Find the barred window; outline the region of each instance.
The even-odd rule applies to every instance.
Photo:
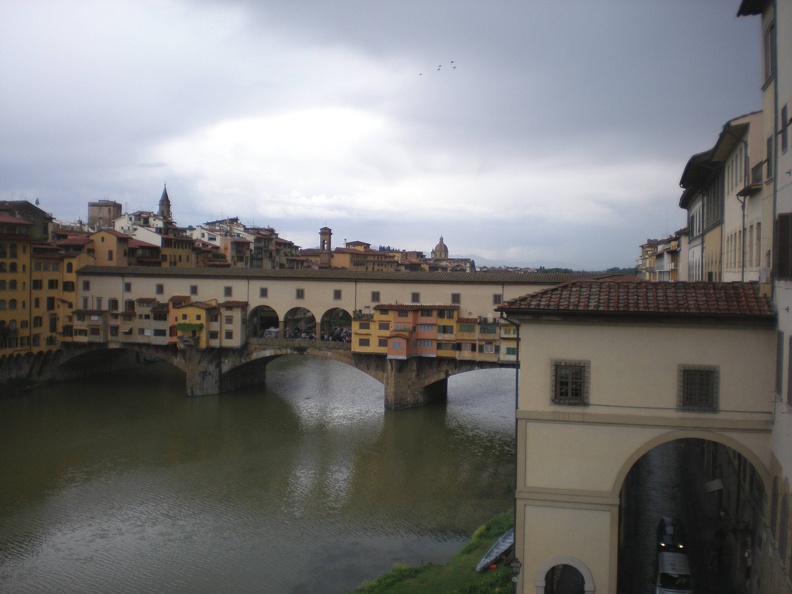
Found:
[[[719,376],[719,368],[714,366],[680,365],[678,377],[678,409],[692,411],[717,412],[718,408]]]
[[[569,405],[589,405],[590,361],[554,361],[552,365],[551,392],[551,400],[554,404]]]

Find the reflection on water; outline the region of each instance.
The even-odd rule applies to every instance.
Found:
[[[185,398],[183,377],[165,364],[151,365],[141,372],[43,389],[24,397],[0,399],[0,466],[3,470],[3,487],[0,491],[0,589],[4,592],[235,592],[347,592],[397,563],[444,562],[458,550],[477,526],[513,504],[514,370],[481,371],[450,378],[448,403],[399,412],[384,411],[381,385],[362,373],[338,363],[297,357],[277,360],[267,368],[267,384],[215,397]]]

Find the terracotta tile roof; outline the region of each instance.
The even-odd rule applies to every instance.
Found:
[[[248,302],[244,301],[237,301],[229,300],[223,302],[219,304],[220,307],[231,308],[244,307],[248,305]]]
[[[0,213],[0,223],[7,223],[21,225],[31,226],[34,224],[29,222],[7,214],[8,213]]]
[[[769,300],[760,294],[756,283],[663,282],[659,283],[612,281],[580,281],[563,285],[511,300],[499,306],[497,311],[539,314],[573,313],[578,314],[621,314],[655,316],[665,315],[692,317],[747,318],[772,320],[776,316]]]
[[[230,268],[229,262],[222,262],[223,270],[205,268],[174,267],[158,269],[145,267],[125,267],[123,273],[127,277],[141,276],[152,277],[161,276],[170,278],[191,277],[234,278],[332,280],[391,281],[413,283],[486,284],[531,285],[529,284],[554,285],[576,281],[604,279],[618,279],[618,275],[598,273],[527,273],[506,271],[464,272],[432,272],[356,271],[341,269],[321,270],[299,269],[268,269]],[[87,266],[80,271],[87,274],[115,276],[119,274],[118,267],[98,266]],[[300,262],[305,258],[289,258]]]
[[[379,310],[383,310],[388,311],[393,310],[400,311],[398,310],[407,311],[432,310],[459,310],[459,305],[433,305],[411,304],[378,304],[372,309]]]

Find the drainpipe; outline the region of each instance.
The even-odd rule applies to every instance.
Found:
[[[518,433],[519,423],[517,415],[519,408],[519,386],[520,364],[520,324],[509,318],[502,311],[500,316],[503,321],[515,327],[517,340],[517,350],[515,366],[515,451],[514,485],[515,483],[514,510],[515,537],[514,546],[514,553],[515,560],[512,565],[513,573],[513,592],[516,594],[518,587],[519,573],[521,566],[517,557],[517,550],[518,536],[520,536],[519,540],[522,541],[521,535],[518,535],[517,526],[517,499],[516,495],[518,476],[518,460],[519,456],[518,447]]]

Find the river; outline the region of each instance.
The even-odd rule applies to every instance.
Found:
[[[302,357],[284,357],[268,365],[266,384],[218,396],[186,398],[182,374],[163,362],[109,377],[42,388],[22,396],[0,398],[0,591],[9,593],[56,592],[162,592],[346,593],[397,564],[445,563],[481,523],[513,506],[515,370],[477,371],[449,378],[449,400],[432,406],[400,411],[384,410],[382,385],[359,371],[339,363]]]

